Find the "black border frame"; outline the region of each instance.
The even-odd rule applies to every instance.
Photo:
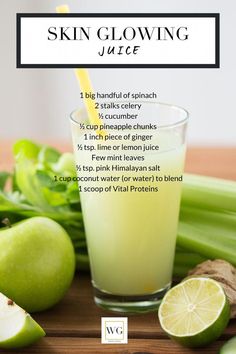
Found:
[[[16,32],[16,67],[19,68],[66,68],[220,68],[220,13],[67,13],[63,14],[51,13],[16,13]],[[21,64],[21,18],[30,16],[31,18],[38,17],[127,17],[190,17],[208,17],[215,18],[215,64]]]

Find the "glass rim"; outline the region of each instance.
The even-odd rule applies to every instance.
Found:
[[[130,102],[136,103],[151,104],[157,105],[178,111],[180,111],[186,115],[182,119],[175,121],[177,122],[162,125],[158,125],[159,130],[160,129],[173,128],[183,125],[188,122],[189,116],[189,112],[184,108],[180,106],[172,104],[162,102],[154,101],[144,101],[138,100],[134,101],[130,100],[113,100],[109,101],[104,101],[104,103],[119,102],[127,103]],[[80,112],[84,110],[86,111],[86,107],[85,106],[80,108],[75,109],[70,113],[69,118],[72,122],[78,125],[81,123],[77,121],[76,121],[73,116],[76,112]]]

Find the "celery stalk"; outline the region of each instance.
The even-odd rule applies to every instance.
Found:
[[[184,265],[174,264],[173,272],[173,276],[174,280],[182,279],[183,278],[187,276],[188,272],[190,269],[190,268]]]
[[[179,226],[178,230],[177,245],[191,251],[193,251],[209,259],[218,258],[224,259],[236,265],[236,214],[233,213],[229,214],[221,212],[214,212],[191,207],[182,207],[181,209]]]
[[[206,257],[196,253],[187,251],[188,250],[181,251],[183,250],[179,251],[177,248],[176,250],[175,259],[175,264],[178,265],[184,265],[188,267],[190,269],[194,267],[198,264],[206,260]]]
[[[220,210],[226,210],[236,212],[236,182],[234,181],[227,180],[216,178],[198,175],[185,174],[184,179],[182,193],[182,204],[187,205],[192,205],[205,208],[211,210],[219,209]]]
[[[176,278],[182,278],[186,276],[187,276],[189,270],[194,268],[197,264],[201,263],[207,259],[207,258],[199,254],[195,253],[192,250],[191,252],[187,250],[176,247],[176,250],[174,262],[173,275]]]

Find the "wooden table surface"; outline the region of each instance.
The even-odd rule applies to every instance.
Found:
[[[100,354],[104,353],[135,354],[188,354],[199,353],[216,354],[218,350],[225,340],[236,334],[236,321],[231,321],[229,325],[220,339],[212,345],[203,349],[191,350],[182,347],[168,339],[164,332],[161,329],[158,322],[156,313],[152,313],[144,315],[134,315],[128,316],[129,326],[129,344],[101,345],[100,321],[102,316],[118,316],[112,313],[103,311],[95,306],[90,281],[88,274],[76,274],[73,284],[64,299],[52,309],[42,313],[34,314],[34,318],[42,325],[46,332],[47,336],[31,347],[26,349],[22,349],[18,352],[22,353],[65,354]],[[232,179],[236,180],[236,148],[189,148],[187,156],[186,171]],[[5,169],[10,169],[12,162],[9,142],[0,142],[0,170]],[[56,146],[60,146],[61,150],[68,150],[70,146],[65,144],[53,144]],[[0,351],[1,354],[7,351]],[[10,351],[6,353],[15,353]]]

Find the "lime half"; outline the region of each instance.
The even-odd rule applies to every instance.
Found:
[[[232,338],[224,344],[222,348],[220,349],[219,354],[235,354],[236,352],[236,336]]]
[[[161,326],[169,336],[183,345],[189,347],[199,347],[204,346],[212,342],[221,335],[228,323],[230,316],[230,308],[228,300],[221,285],[214,280],[203,277],[189,278],[168,291],[161,304],[158,313]]]

